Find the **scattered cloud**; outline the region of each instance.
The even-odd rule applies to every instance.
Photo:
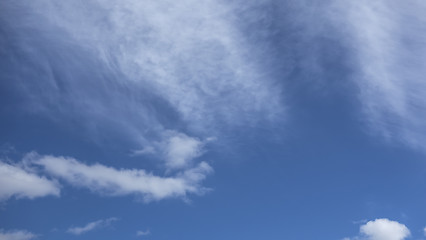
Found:
[[[4,231],[3,229],[0,229],[0,240],[28,240],[35,239],[37,236],[34,234],[30,232],[23,230]]]
[[[202,142],[196,138],[192,138],[184,134],[179,134],[172,136],[168,139],[167,143],[166,158],[166,163],[167,167],[172,168],[181,168],[187,166],[191,160],[201,155]]]
[[[426,38],[424,34],[424,27],[426,23],[426,2],[422,1],[412,0],[402,2],[397,0],[379,0],[373,1],[362,0],[358,1],[335,1],[336,10],[332,14],[334,21],[342,31],[340,38],[341,43],[347,45],[356,60],[354,64],[355,74],[353,78],[359,87],[359,98],[363,106],[363,110],[370,127],[387,140],[402,142],[412,147],[423,149],[426,138],[426,97],[426,83],[424,79],[426,72]]]
[[[139,236],[143,236],[150,235],[151,234],[149,230],[145,230],[147,231],[137,231],[136,235]]]
[[[80,162],[75,159],[67,157],[43,156],[38,156],[32,163],[41,166],[46,173],[52,176],[63,180],[76,187],[86,188],[94,192],[106,195],[113,196],[127,195],[132,194],[142,196],[145,201],[156,200],[173,197],[185,197],[188,193],[197,194],[201,194],[209,190],[199,185],[213,169],[206,162],[202,162],[192,168],[177,173],[172,177],[160,177],[141,169],[118,169],[106,166],[98,163],[89,165]]]
[[[12,197],[21,198],[27,198],[31,199],[51,195],[56,196],[60,196],[60,188],[59,184],[55,181],[47,179],[46,177],[40,176],[27,170],[22,166],[10,164],[0,161],[0,200],[6,200]]]
[[[360,235],[356,237],[352,238],[344,238],[344,240],[402,240],[406,239],[411,235],[410,231],[404,224],[384,218],[380,219],[377,219],[373,221],[370,221],[360,227]]]
[[[110,226],[111,223],[116,221],[119,219],[115,218],[109,218],[107,219],[91,222],[82,227],[72,227],[67,230],[67,232],[76,235],[80,235],[93,230],[105,227]]]
[[[192,137],[180,132],[168,130],[162,134],[162,141],[155,142],[150,145],[145,146],[141,149],[132,151],[130,156],[153,155],[157,155],[165,164],[166,170],[175,170],[186,169],[193,166],[194,160],[199,157],[205,152],[204,148],[207,143],[215,140],[215,138],[211,137],[202,140],[196,137]]]
[[[194,159],[200,156],[204,153],[203,148],[206,143],[212,140],[212,138],[208,138],[207,140],[203,141],[197,138],[189,136],[185,134],[173,131],[169,131],[167,134],[166,140],[158,144],[163,154],[165,161],[166,167],[169,169],[183,169],[187,168],[192,165]]]

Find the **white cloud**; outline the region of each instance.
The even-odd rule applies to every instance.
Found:
[[[405,225],[395,221],[392,221],[388,219],[383,218],[381,219],[377,219],[373,221],[370,221],[360,227],[360,236],[351,239],[355,240],[403,240],[407,238],[411,235],[410,231]],[[349,238],[345,238],[346,240],[350,240]]]
[[[351,48],[357,59],[353,67],[359,71],[353,77],[359,88],[359,97],[364,107],[364,113],[372,129],[389,140],[402,142],[416,148],[424,148],[424,143],[426,139],[426,97],[426,83],[424,79],[426,72],[426,37],[422,30],[426,23],[426,2],[415,0],[402,1],[394,0],[361,0],[357,1],[335,1],[337,8],[333,13],[333,20],[342,30],[341,41]]]
[[[143,236],[150,235],[151,234],[149,230],[145,230],[147,231],[137,231],[136,235],[139,236]]]
[[[179,169],[186,168],[192,164],[193,159],[198,157],[203,154],[203,148],[205,144],[208,140],[204,142],[197,138],[190,137],[185,134],[174,132],[169,131],[166,140],[160,143],[159,144],[163,152],[167,169]]]
[[[0,240],[30,240],[36,238],[36,235],[27,231],[23,230],[5,231],[2,229],[0,229]]]
[[[92,222],[91,222],[82,227],[72,227],[67,230],[67,232],[76,235],[80,235],[87,232],[100,228],[106,227],[110,225],[113,222],[119,220],[116,218],[109,218],[107,219],[100,220]]]
[[[410,236],[410,232],[408,228],[403,224],[399,223],[395,221],[391,221],[387,219],[375,219],[377,220],[367,222],[366,224],[361,226],[360,231],[364,235],[368,236],[369,239],[374,240],[401,240],[405,239]]]
[[[173,197],[185,197],[188,193],[199,194],[203,193],[208,190],[200,185],[201,181],[205,179],[206,175],[213,171],[211,167],[205,162],[201,162],[197,166],[178,173],[172,177],[163,177],[157,176],[140,169],[117,169],[99,164],[87,165],[72,158],[48,156],[40,156],[33,160],[33,163],[42,166],[45,172],[53,176],[60,178],[74,186],[83,188],[87,188],[94,192],[112,196],[135,194],[143,197],[145,201],[156,200]]]
[[[187,166],[191,160],[197,157],[201,154],[202,142],[196,138],[192,138],[184,134],[178,134],[173,136],[168,139],[166,153],[167,159],[166,163],[168,167],[173,168],[181,168]]]
[[[14,29],[9,34],[17,34],[20,49],[27,49],[24,61],[34,63],[16,69],[26,68],[25,74],[33,73],[38,80],[36,88],[30,76],[19,76],[23,71],[12,72],[10,76],[15,77],[22,91],[31,101],[31,109],[59,120],[76,119],[91,129],[91,133],[100,134],[113,132],[123,134],[130,140],[139,142],[143,145],[158,140],[158,136],[168,129],[176,130],[175,122],[201,135],[219,129],[218,125],[234,126],[252,124],[260,121],[273,119],[282,112],[280,88],[275,87],[262,69],[264,62],[260,60],[258,46],[252,45],[238,29],[235,6],[222,1],[210,0],[201,2],[196,0],[172,1],[104,0],[79,3],[64,1],[59,4],[51,0],[42,0],[29,2],[2,3],[2,9],[28,11],[24,18],[17,18],[14,23],[4,22]],[[27,35],[30,27],[35,34]]]
[[[60,188],[57,182],[53,181],[41,176],[39,176],[34,173],[28,171],[21,167],[17,165],[13,165],[0,161],[0,200],[6,200],[12,197],[21,198],[27,198],[32,199],[37,197],[41,197],[50,195],[59,196],[60,192]]]
[[[199,157],[205,152],[203,148],[209,142],[210,142],[216,139],[211,137],[204,140],[202,140],[196,137],[192,137],[182,133],[174,131],[169,130],[163,132],[162,137],[161,135],[162,140],[143,147],[142,149],[132,151],[130,156],[137,156],[151,154],[155,155],[156,154],[164,161],[165,167],[169,170],[185,169],[192,166],[194,162],[194,159]]]

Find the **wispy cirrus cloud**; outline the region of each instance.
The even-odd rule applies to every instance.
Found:
[[[0,201],[8,199],[12,197],[21,198],[27,198],[32,199],[51,195],[56,196],[60,196],[60,187],[57,181],[51,180],[39,175],[24,168],[16,164],[15,165],[0,161]]]
[[[75,185],[80,185],[76,179],[79,174],[89,182],[88,188],[118,194],[137,193],[154,199],[200,192],[199,182],[212,170],[208,164],[197,160],[205,151],[205,145],[213,138],[221,138],[220,134],[223,129],[253,125],[278,119],[284,112],[280,90],[268,77],[259,56],[258,46],[248,41],[239,28],[235,13],[238,9],[230,3],[214,0],[203,1],[187,0],[178,2],[167,0],[154,1],[118,0],[84,1],[75,2],[65,1],[60,3],[50,0],[37,0],[29,3],[24,1],[4,1],[0,3],[0,20],[4,34],[0,36],[6,50],[0,69],[3,77],[12,80],[10,85],[22,98],[21,109],[47,117],[62,125],[71,123],[85,129],[80,133],[97,141],[115,141],[127,147],[131,155],[151,154],[162,162],[166,170],[181,171],[180,176],[169,178],[158,178],[140,170],[119,170],[100,165],[84,165],[73,159],[58,158],[57,163],[45,159],[39,163],[58,177]],[[142,181],[149,185],[131,186],[124,181]],[[75,167],[83,172],[67,173],[59,169]],[[107,172],[118,177],[118,182],[102,174]],[[63,164],[58,169],[48,168],[56,164]]]
[[[424,142],[426,138],[426,125],[424,120],[426,116],[426,84],[424,80],[426,65],[426,39],[424,35],[426,20],[424,13],[426,9],[426,5],[424,1],[411,0],[402,2],[397,0],[387,1],[383,0],[367,1],[362,0],[348,2],[334,1],[331,18],[341,31],[340,41],[349,48],[356,60],[353,67],[355,71],[353,79],[359,87],[359,98],[363,106],[364,115],[372,129],[377,133],[383,136],[388,140],[404,143],[412,147],[424,150]]]
[[[256,123],[261,120],[269,120],[282,113],[280,91],[265,76],[255,50],[240,32],[235,23],[234,6],[215,0],[201,2],[190,0],[178,3],[166,0],[152,2],[130,0],[122,1],[110,0],[81,2],[77,5],[71,2],[58,3],[48,0],[28,2],[5,2],[1,4],[15,20],[5,19],[5,30],[16,40],[15,44],[10,43],[10,57],[32,63],[19,68],[26,71],[17,71],[17,65],[9,66],[4,73],[20,82],[19,87],[32,102],[31,107],[40,113],[61,119],[72,118],[84,123],[94,131],[93,126],[112,132],[119,128],[127,137],[144,144],[159,137],[164,130],[176,130],[176,123],[182,124],[192,131],[209,137],[212,130],[218,130],[220,125],[233,126]],[[32,82],[33,77],[39,80],[36,87]],[[29,35],[28,30],[39,33]],[[22,9],[29,10],[24,15]]]
[[[69,233],[76,235],[80,235],[96,229],[102,228],[110,226],[113,222],[114,222],[118,220],[118,218],[112,218],[104,219],[91,222],[87,223],[85,226],[81,227],[71,227],[66,231]]]

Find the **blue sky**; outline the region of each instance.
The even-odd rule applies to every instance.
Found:
[[[195,0],[169,1],[101,0],[97,1],[3,0],[0,4],[0,240],[61,239],[266,239],[383,240],[426,239],[426,164],[424,143],[426,139],[426,60],[426,4],[419,0],[299,1],[241,1]]]

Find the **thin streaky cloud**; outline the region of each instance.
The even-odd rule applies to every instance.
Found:
[[[151,234],[150,230],[143,231],[139,230],[138,232],[137,230],[136,236],[140,237],[143,236],[150,235]]]
[[[352,78],[359,87],[359,98],[362,104],[364,117],[370,128],[387,140],[403,143],[409,146],[425,150],[423,143],[426,139],[426,97],[426,83],[424,79],[426,72],[426,38],[424,34],[426,22],[426,5],[424,1],[411,0],[407,1],[388,0],[378,0],[372,1],[362,0],[360,1],[335,1],[331,17],[342,32],[340,42],[349,48],[355,59],[353,67],[356,71]]]
[[[109,218],[107,219],[99,220],[92,222],[87,223],[85,226],[81,227],[72,227],[67,230],[67,232],[76,235],[80,235],[88,232],[97,229],[105,227],[110,226],[112,222],[114,222],[118,220],[118,218]]]
[[[145,201],[160,200],[166,198],[177,197],[184,198],[189,194],[204,194],[208,189],[201,186],[201,182],[205,179],[208,174],[212,173],[213,169],[205,162],[200,163],[194,167],[175,173],[175,176],[170,177],[165,177],[157,176],[142,169],[118,169],[100,164],[99,163],[88,165],[70,157],[40,156],[35,156],[32,163],[39,166],[49,175],[60,179],[76,187],[89,189],[93,192],[108,196],[115,196],[132,195],[141,196]]]

